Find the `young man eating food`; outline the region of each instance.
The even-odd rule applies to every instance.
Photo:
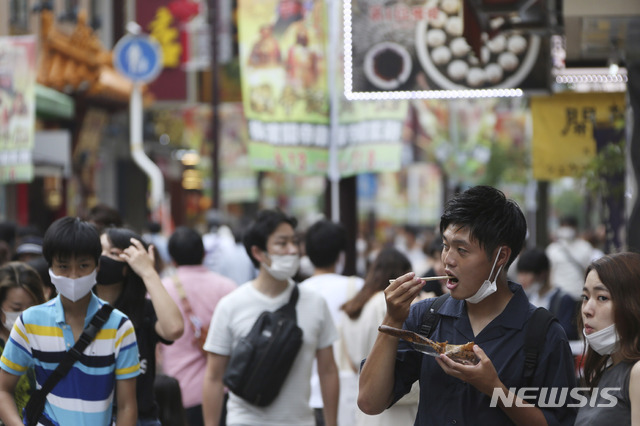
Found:
[[[442,256],[448,278],[446,286],[451,295],[438,310],[439,319],[430,337],[433,341],[454,344],[476,343],[472,348],[480,361],[474,365],[458,363],[443,354],[434,358],[413,350],[407,342],[381,332],[361,370],[358,405],[367,415],[380,413],[408,392],[414,382],[419,380],[421,393],[419,408],[415,424],[498,425],[508,424],[537,425],[572,425],[577,411],[565,404],[539,404],[536,398],[523,400],[513,393],[524,387],[545,388],[548,395],[552,388],[569,389],[576,385],[573,359],[566,335],[559,323],[553,322],[548,329],[531,384],[524,379],[524,345],[527,326],[535,309],[529,302],[520,285],[508,281],[506,271],[518,254],[524,243],[526,232],[526,221],[518,205],[494,187],[477,186],[457,195],[448,202],[441,218],[440,229],[444,245]],[[411,306],[411,302],[425,283],[413,273],[398,278],[385,289],[387,312],[381,325],[419,332],[423,317],[435,299],[427,299]],[[505,397],[492,399],[495,392]],[[541,407],[537,405],[562,405],[557,407]]]

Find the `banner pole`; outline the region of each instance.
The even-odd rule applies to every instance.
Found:
[[[328,33],[329,31],[329,48],[327,53],[328,61],[328,77],[330,101],[329,131],[328,135],[329,157],[329,165],[328,176],[331,187],[331,220],[335,222],[340,222],[340,202],[339,191],[340,173],[338,159],[339,119],[339,107],[340,93],[337,82],[338,76],[338,64],[340,48],[338,35],[340,29],[339,12],[340,0],[328,0],[329,6]]]

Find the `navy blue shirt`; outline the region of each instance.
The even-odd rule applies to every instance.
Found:
[[[445,373],[437,364],[434,358],[415,351],[404,341],[400,340],[396,361],[394,393],[396,401],[409,391],[413,381],[420,379],[420,400],[415,425],[509,425],[514,424],[499,407],[490,407],[491,398],[470,385]],[[478,335],[474,336],[464,301],[448,298],[439,310],[440,320],[431,336],[432,340],[454,344],[462,344],[473,341],[482,348],[492,362],[500,379],[506,387],[519,389],[525,386],[523,375],[524,363],[524,342],[527,323],[536,308],[529,302],[520,285],[510,282],[509,287],[514,294],[502,313],[490,322]],[[568,388],[567,392],[576,385],[573,357],[564,331],[560,324],[554,321],[549,328],[531,387]],[[565,402],[561,407],[541,408],[549,425],[573,425],[576,415],[576,409],[567,407]],[[427,299],[413,305],[403,328],[418,332],[425,311],[435,299]]]

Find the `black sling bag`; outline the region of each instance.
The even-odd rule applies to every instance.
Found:
[[[263,407],[269,405],[277,396],[294,362],[303,341],[303,332],[297,325],[296,306],[299,290],[295,284],[290,297],[289,302],[275,311],[265,311],[257,319],[248,335],[240,339],[238,343],[231,353],[223,379],[224,384],[235,394],[254,405]]]
[[[25,408],[26,426],[33,426],[37,424],[40,417],[43,413],[47,395],[68,372],[76,361],[80,358],[83,352],[92,341],[109,317],[113,309],[112,305],[104,304],[95,314],[74,345],[65,355],[59,364],[47,379],[41,388],[35,391],[31,396]]]

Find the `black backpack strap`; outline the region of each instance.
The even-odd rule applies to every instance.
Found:
[[[419,334],[429,338],[438,322],[440,316],[438,312],[440,308],[446,300],[450,297],[450,293],[445,293],[437,298],[432,302],[430,306],[425,312],[423,316],[419,332]]]
[[[73,365],[81,356],[86,347],[90,344],[109,317],[114,307],[108,304],[104,304],[94,315],[87,326],[74,345],[65,355],[61,361],[45,382],[41,388],[35,391],[30,398],[25,408],[25,415],[28,419],[27,426],[36,425],[44,409],[47,394],[51,391],[62,378],[66,375]]]
[[[526,328],[524,345],[525,359],[523,377],[524,375],[525,386],[530,386],[537,366],[539,356],[544,346],[546,338],[547,331],[551,323],[557,319],[550,311],[542,307],[538,307],[531,316]]]
[[[284,305],[277,309],[276,311],[293,318],[293,319],[297,321],[297,317],[295,307],[297,303],[299,297],[299,293],[298,284],[294,284],[294,285],[289,301]]]

